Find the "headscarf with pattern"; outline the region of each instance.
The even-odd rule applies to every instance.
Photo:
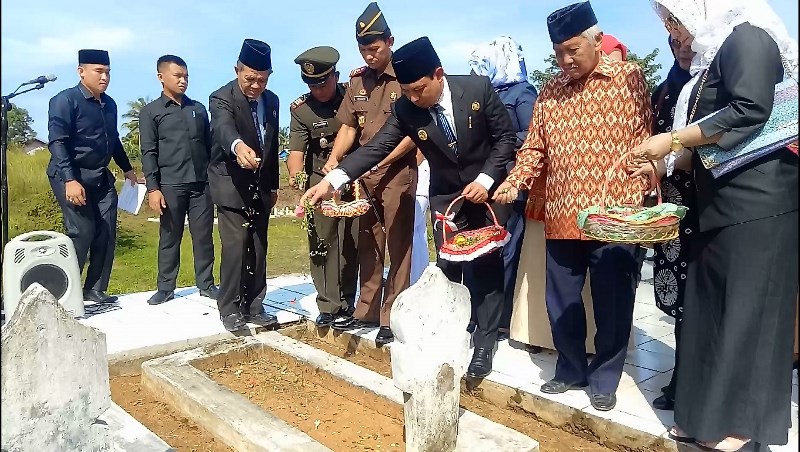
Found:
[[[502,86],[515,84],[527,80],[527,74],[521,46],[508,36],[501,36],[488,43],[479,45],[472,53],[469,60],[469,65],[475,73],[489,78],[493,87],[498,88]]]

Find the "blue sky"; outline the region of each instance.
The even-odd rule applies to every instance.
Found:
[[[112,78],[108,92],[117,101],[121,114],[127,110],[126,102],[141,97],[155,98],[161,93],[155,73],[155,61],[161,54],[177,54],[187,60],[190,76],[188,95],[207,104],[209,94],[234,78],[233,69],[243,38],[262,39],[271,45],[274,71],[268,85],[281,99],[281,125],[289,125],[288,106],[292,100],[308,90],[299,77],[299,67],[292,62],[298,54],[315,45],[332,45],[342,54],[338,67],[345,80],[350,70],[363,64],[354,39],[355,21],[368,4],[367,0],[305,1],[210,1],[174,2],[147,0],[129,1],[39,0],[31,4],[19,0],[2,2],[2,94],[8,94],[22,82],[40,75],[55,74],[59,80],[47,84],[45,88],[16,98],[15,103],[29,111],[34,120],[33,128],[46,142],[48,100],[59,91],[76,84],[77,51],[81,48],[102,48],[110,51]],[[467,57],[475,45],[503,34],[511,36],[523,46],[529,72],[543,67],[543,61],[552,51],[546,28],[546,15],[575,0],[463,0],[459,1],[385,0],[379,2],[399,46],[422,35],[429,36],[440,56],[446,71],[455,74],[468,72]],[[592,4],[604,31],[614,35],[640,56],[658,47],[663,77],[672,62],[666,43],[666,31],[653,13],[648,0],[593,0]],[[796,40],[798,35],[798,4],[796,0],[768,0]]]

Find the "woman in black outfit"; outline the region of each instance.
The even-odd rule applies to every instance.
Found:
[[[681,361],[676,390],[674,440],[694,441],[711,450],[737,451],[749,442],[764,444],[787,444],[790,421],[793,334],[798,286],[798,155],[783,147],[716,179],[693,152],[691,157],[696,193],[698,227],[693,236],[684,305],[681,342],[678,353]],[[633,150],[645,159],[658,160],[666,157],[667,168],[671,167],[670,149],[687,154],[686,148],[712,143],[728,151],[757,133],[772,113],[775,85],[787,75],[797,80],[797,45],[765,0],[655,0],[656,8],[672,37],[697,52],[690,69],[693,79],[685,85],[678,100],[672,132],[655,135]]]
[[[663,394],[653,401],[653,407],[662,410],[672,410],[674,406],[675,390],[678,367],[677,345],[681,337],[681,322],[690,248],[689,240],[697,225],[697,214],[694,199],[694,185],[691,173],[691,162],[685,157],[676,163],[676,168],[672,174],[661,179],[663,201],[688,207],[687,213],[681,222],[679,238],[654,246],[654,292],[656,305],[662,311],[675,319],[675,331],[676,345],[675,364],[669,385],[661,389]],[[652,96],[652,104],[654,109],[653,122],[653,133],[671,132],[677,100],[683,87],[692,78],[688,71],[694,54],[689,46],[681,46],[680,42],[670,37],[669,42],[675,61],[665,81],[657,87]]]

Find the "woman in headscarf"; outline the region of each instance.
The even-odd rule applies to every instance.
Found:
[[[674,426],[669,433],[678,441],[695,441],[708,448],[735,452],[751,441],[762,444],[787,444],[790,421],[792,346],[798,284],[798,156],[789,149],[783,147],[716,179],[694,152],[691,157],[696,193],[698,227],[693,236],[683,313],[682,338],[679,350],[681,365],[677,383]],[[692,147],[713,143],[728,151],[758,132],[772,114],[775,85],[787,76],[798,79],[797,43],[790,38],[782,22],[764,0],[660,0],[652,2],[672,37],[696,52],[690,68],[692,79],[684,86],[678,99],[672,132],[655,135],[633,150],[644,158],[655,160],[667,157],[668,172],[674,161],[672,152],[685,153]]]
[[[663,201],[688,207],[688,211],[681,221],[679,237],[666,243],[654,245],[654,292],[656,305],[662,311],[675,319],[676,350],[681,338],[681,322],[690,248],[689,240],[696,227],[697,217],[690,159],[685,157],[679,160],[673,173],[661,179]],[[675,108],[682,88],[691,78],[689,70],[694,54],[689,45],[682,46],[680,42],[670,37],[668,41],[675,60],[664,82],[657,87],[652,95],[653,115],[653,133],[669,132],[672,130]],[[653,407],[662,410],[672,410],[674,406],[675,390],[679,359],[676,352],[674,369],[668,386],[662,388],[663,394],[653,401]]]
[[[517,133],[517,150],[521,146],[526,137],[537,95],[536,88],[527,81],[527,73],[521,47],[511,37],[501,36],[489,43],[479,46],[472,52],[469,62],[472,72],[489,78],[493,87],[505,105]],[[499,330],[499,340],[508,338],[520,254],[525,227],[525,208],[528,197],[526,193],[521,193],[513,205],[506,227],[512,237],[503,250],[503,258],[505,270],[505,298],[504,309]],[[513,166],[513,161],[508,168],[509,171]]]

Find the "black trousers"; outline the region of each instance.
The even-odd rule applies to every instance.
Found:
[[[501,251],[495,251],[468,262],[454,262],[437,258],[437,265],[451,281],[464,284],[470,290],[473,314],[476,324],[473,340],[475,347],[490,348],[494,347],[503,312],[504,298],[504,267]],[[475,230],[491,223],[485,205],[478,205],[465,201],[454,220],[458,230]],[[436,223],[435,216],[432,220],[435,225],[434,232],[434,239],[437,250],[441,247],[443,241],[441,225]],[[507,216],[507,206],[495,205],[495,211],[501,224]]]
[[[619,245],[593,241],[548,239],[546,243],[546,303],[554,344],[558,353],[555,380],[571,384],[589,384],[593,392],[604,394],[616,392],[624,365],[631,328],[638,270],[635,245]],[[586,336],[586,320],[581,293],[585,282],[587,267],[591,277],[591,287],[597,332],[594,338],[596,353],[590,364],[587,362],[585,346]]]
[[[219,312],[222,317],[238,312],[254,315],[263,312],[262,302],[266,291],[266,272],[267,234],[269,214],[262,202],[255,202],[252,214],[242,209],[233,209],[218,205],[218,226],[221,242],[220,294],[217,301]]]
[[[214,284],[213,274],[214,250],[212,234],[213,228],[213,206],[208,189],[208,183],[198,182],[175,185],[162,185],[161,190],[167,206],[160,218],[157,286],[159,290],[172,291],[176,288],[176,282],[180,264],[181,245],[184,229],[184,223],[188,213],[189,229],[192,241],[196,286],[204,291]]]
[[[86,196],[86,206],[76,206],[66,200],[65,182],[59,176],[49,177],[51,188],[62,211],[66,234],[72,239],[82,273],[88,257],[88,267],[84,284],[84,290],[107,291],[113,263],[116,239],[118,197],[113,182],[113,176],[109,173],[106,183],[99,186],[84,185]]]

